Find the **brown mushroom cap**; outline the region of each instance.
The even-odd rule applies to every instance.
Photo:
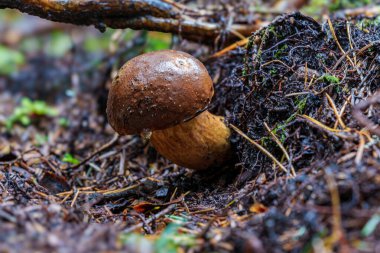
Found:
[[[184,120],[193,116],[208,105],[214,93],[212,80],[203,64],[198,60],[192,56],[186,53],[172,50],[164,50],[144,54],[136,57],[127,62],[120,70],[113,82],[109,92],[107,106],[107,114],[109,122],[116,132],[120,134],[136,134],[145,131],[161,130],[175,125],[180,123]]]

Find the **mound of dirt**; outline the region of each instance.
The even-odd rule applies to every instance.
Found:
[[[380,26],[377,19],[337,20],[320,24],[311,18],[298,13],[279,17],[268,26],[252,35],[246,49],[243,65],[236,66],[230,74],[234,76],[241,74],[240,82],[235,82],[236,87],[224,94],[224,101],[232,101],[226,105],[230,122],[249,136],[245,138],[237,134],[237,150],[243,170],[238,179],[238,183],[246,188],[247,194],[243,200],[246,209],[258,202],[271,209],[259,218],[251,220],[244,225],[240,232],[234,231],[231,236],[236,245],[256,244],[246,238],[260,238],[264,249],[271,252],[291,251],[314,247],[319,239],[327,247],[336,250],[354,246],[360,239],[367,240],[366,248],[374,250],[377,244],[373,239],[379,236],[379,229],[368,238],[364,238],[361,230],[369,219],[376,213],[376,209],[380,204],[380,197],[376,194],[380,189],[380,163],[379,136],[375,135],[380,114],[379,95],[376,90],[380,88]],[[252,140],[260,144],[284,165],[287,172],[281,172],[272,159],[252,145]],[[218,90],[223,93],[228,85],[221,83]],[[266,184],[254,185],[265,177]]]

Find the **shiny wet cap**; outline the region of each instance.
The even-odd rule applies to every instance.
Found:
[[[132,59],[126,63],[119,71],[110,88],[107,105],[107,114],[109,122],[116,132],[122,135],[129,134],[137,134],[146,131],[161,130],[178,124],[202,111],[210,102],[214,92],[212,81],[204,65],[198,60],[192,56],[183,52],[171,50],[162,50],[143,54]]]

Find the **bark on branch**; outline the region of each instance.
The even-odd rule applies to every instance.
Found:
[[[193,10],[171,0],[66,0],[0,0],[0,8],[11,8],[46,19],[54,21],[79,25],[93,25],[103,31],[106,27],[117,28],[127,28],[166,32],[180,35],[191,40],[206,40],[215,39],[222,31],[247,36],[253,31],[258,28],[256,24],[250,25],[232,24],[227,27],[222,27],[222,23],[217,23],[207,22],[208,19],[200,16],[216,15],[205,11]]]

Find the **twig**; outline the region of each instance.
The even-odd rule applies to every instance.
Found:
[[[307,115],[299,115],[300,117],[305,119],[313,123],[318,126],[327,131],[335,134],[339,133],[348,132],[345,130],[340,130],[331,128],[327,126],[315,119]]]
[[[341,118],[339,113],[334,102],[331,97],[330,97],[328,93],[325,93],[327,99],[329,103],[333,110],[338,122],[344,130],[346,127],[346,126]]]
[[[151,227],[147,222],[144,216],[141,214],[137,212],[136,213],[136,214],[141,220],[143,224],[142,228],[144,228],[147,234],[152,234],[154,233]]]
[[[80,190],[77,190],[72,201],[71,205],[69,206],[74,207],[75,204],[80,192]]]
[[[169,205],[169,206],[158,213],[153,215],[147,219],[146,219],[145,223],[143,222],[141,222],[135,225],[129,227],[123,230],[124,233],[129,233],[135,231],[135,230],[143,227],[145,225],[143,224],[148,224],[167,214],[171,212],[176,208],[176,204],[171,204],[173,205]]]
[[[230,124],[230,127],[240,135],[247,140],[262,152],[276,164],[280,167],[280,169],[288,174],[289,174],[288,170],[267,150],[259,144],[253,140],[245,134],[238,128],[232,124]]]
[[[326,179],[329,191],[330,191],[332,206],[332,220],[333,218],[332,225],[332,233],[330,237],[330,242],[332,247],[336,242],[341,241],[343,234],[341,220],[341,215],[340,198],[337,186],[337,184],[331,171],[329,167],[326,171]]]
[[[285,148],[281,142],[277,137],[272,131],[266,123],[265,121],[264,124],[264,125],[269,134],[270,134],[276,143],[280,148],[284,154],[288,161],[290,166],[292,175],[295,177],[296,175],[296,173],[289,155]]]
[[[339,113],[339,115],[340,119],[343,115],[346,109],[346,107],[348,103],[351,98],[352,95],[350,95],[345,101]],[[336,123],[335,121],[334,128],[335,129],[336,129],[339,123],[338,120]]]
[[[346,55],[346,52],[345,52],[340,43],[337,37],[332,23],[330,18],[327,15],[327,19],[330,30],[335,41],[338,47],[344,56],[345,54],[352,66],[355,66],[354,62],[352,60],[348,55],[348,54]]]
[[[362,164],[363,152],[364,154],[365,141],[363,135],[359,135],[359,145],[355,159],[355,163],[358,167],[359,166]]]
[[[237,48],[245,45],[249,42],[249,38],[245,38],[241,40],[215,53],[209,57],[209,59],[213,58],[217,58],[222,56],[228,52]]]

